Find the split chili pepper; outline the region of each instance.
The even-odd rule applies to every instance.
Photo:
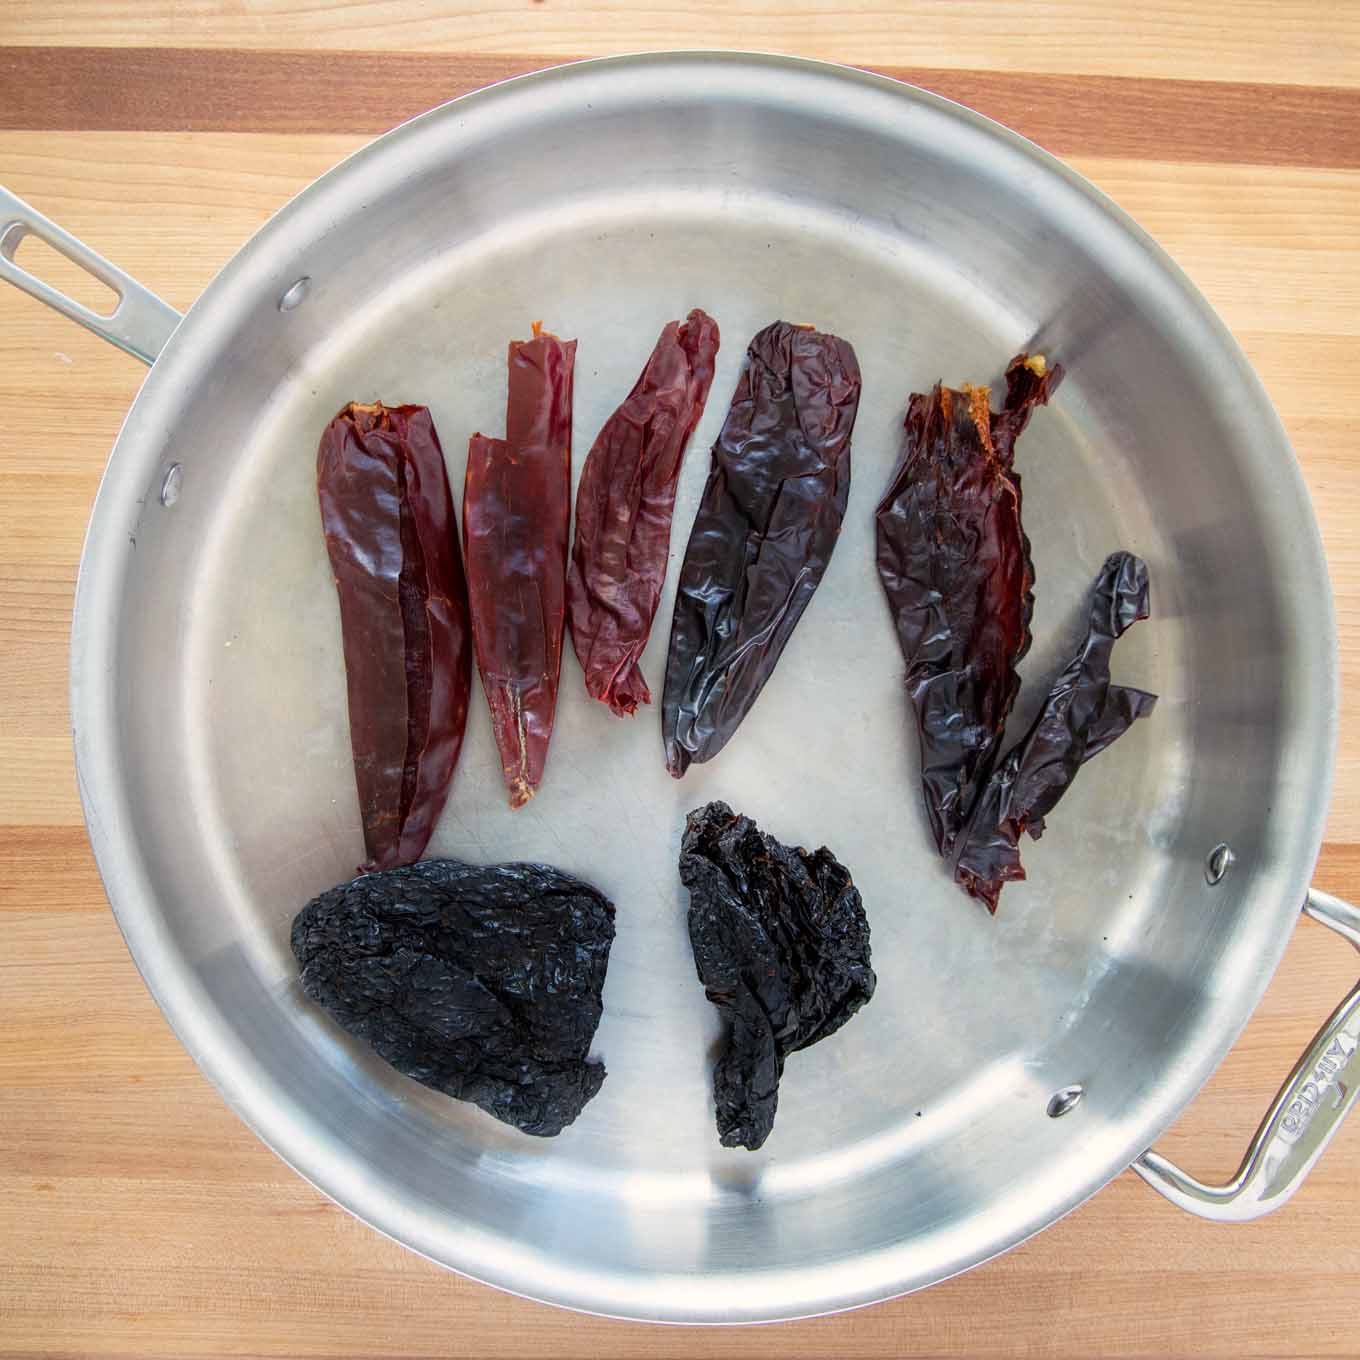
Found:
[[[1030,646],[1034,575],[1029,543],[1022,529],[1020,480],[1013,467],[1014,445],[1036,405],[1045,404],[1063,377],[1063,366],[1021,353],[1007,367],[1008,396],[1002,412],[991,411],[987,387],[943,388],[911,396],[905,423],[905,441],[897,469],[876,511],[878,569],[907,665],[906,686],[919,726],[923,791],[930,825],[939,851],[948,859],[993,761],[1019,687],[1017,665]]]
[[[561,661],[570,504],[573,371],[576,340],[563,341],[534,323],[532,339],[509,344],[506,439],[477,434],[470,439],[464,498],[465,549],[476,655],[512,807],[519,808],[533,796],[541,781],[553,726]]]
[[[471,622],[456,519],[443,455],[429,411],[420,406],[355,405],[346,406],[325,428],[317,454],[317,482],[322,522],[340,604],[352,747],[368,859],[364,871],[393,868],[420,859],[442,810],[465,733],[471,680]]]
[[[1154,707],[1157,697],[1142,690],[1111,684],[1110,659],[1115,641],[1133,624],[1149,614],[1149,583],[1146,565],[1135,555],[1118,551],[1107,559],[1094,585],[1084,642],[1051,688],[1041,712],[1023,739],[1017,743],[986,781],[957,844],[954,862],[955,880],[995,913],[1003,883],[1025,878],[1017,846],[1022,832],[1039,839],[1047,816],[1073,782],[1079,767],[1099,753]]]
[[[713,319],[697,308],[685,320],[668,322],[628,398],[607,420],[587,457],[577,494],[575,536],[567,581],[567,608],[572,640],[584,673],[587,692],[622,717],[651,702],[651,693],[639,667],[665,579],[676,487],[687,442],[703,413],[713,374],[720,333]]]
[[[693,762],[710,760],[728,742],[761,692],[825,572],[839,535],[850,486],[850,444],[862,384],[853,348],[839,337],[777,321],[754,336],[721,434],[712,451],[711,470],[687,546],[675,603],[663,697],[662,720],[668,770],[678,779]]]

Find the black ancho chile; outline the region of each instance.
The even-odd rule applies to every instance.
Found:
[[[606,1067],[589,1054],[602,1013],[602,995],[614,933],[614,907],[598,890],[570,875],[543,864],[474,865],[451,860],[428,860],[411,866],[362,876],[317,896],[294,919],[290,938],[304,992],[343,1028],[408,1077],[455,1098],[472,1102],[496,1118],[534,1136],[552,1137],[571,1124],[602,1086]]]
[[[714,1069],[716,1120],[722,1145],[759,1149],[773,1128],[786,1057],[834,1034],[873,996],[877,980],[870,964],[870,933],[862,901],[849,873],[825,847],[814,852],[785,846],[720,801],[690,813],[682,839],[679,874],[690,895],[688,927],[697,970],[709,1001],[719,1009],[728,1027],[727,1043]]]

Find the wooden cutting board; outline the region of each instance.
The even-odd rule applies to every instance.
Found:
[[[1062,1223],[997,1262],[922,1294],[845,1316],[776,1328],[692,1331],[611,1323],[528,1304],[436,1269],[335,1209],[255,1141],[197,1072],[149,998],[113,924],[87,847],[73,777],[65,696],[68,623],[81,537],[104,459],[143,373],[139,365],[11,290],[0,289],[0,1173],[0,1355],[421,1357],[1143,1355],[1360,1355],[1354,1317],[1360,1271],[1360,1122],[1343,1132],[1295,1201],[1268,1221],[1214,1228],[1178,1213],[1127,1174]],[[1165,0],[1131,9],[1097,0],[935,0],[845,7],[823,0],[641,0],[355,0],[330,6],[287,0],[5,0],[0,7],[0,179],[182,309],[274,208],[366,138],[454,94],[563,58],[646,48],[712,46],[777,49],[884,69],[981,109],[1065,157],[1137,218],[1185,267],[1244,344],[1288,426],[1319,514],[1336,592],[1344,695],[1338,769],[1318,884],[1360,900],[1360,448],[1352,406],[1360,406],[1360,6],[1266,0]],[[1263,1004],[1228,1061],[1159,1146],[1208,1178],[1230,1174],[1283,1074],[1357,973],[1357,957],[1318,926],[1302,925]]]

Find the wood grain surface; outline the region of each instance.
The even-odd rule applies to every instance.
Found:
[[[764,1329],[664,1330],[579,1317],[517,1300],[436,1269],[335,1209],[256,1142],[198,1073],[149,998],[108,911],[84,836],[72,770],[65,686],[69,614],[82,533],[106,454],[143,373],[138,364],[9,289],[0,299],[0,1027],[0,1356],[332,1357],[731,1356],[1360,1355],[1355,1313],[1360,1262],[1360,1127],[1345,1130],[1291,1206],[1256,1225],[1218,1229],[1178,1214],[1128,1173],[1063,1222],[994,1263],[919,1295],[836,1318]],[[1344,697],[1338,771],[1317,883],[1360,900],[1360,454],[1353,411],[1360,402],[1360,7],[1285,0],[1163,0],[1131,9],[1094,0],[922,0],[840,6],[825,0],[490,0],[400,4],[392,0],[7,0],[0,8],[0,180],[183,308],[233,251],[280,203],[372,134],[448,96],[565,57],[678,45],[773,48],[885,69],[982,109],[1070,159],[1165,244],[1224,316],[1260,372],[1292,437],[1322,525],[1336,595]],[[1309,1036],[1356,977],[1356,958],[1319,927],[1303,924],[1244,1038],[1160,1147],[1201,1175],[1229,1174],[1273,1091]]]

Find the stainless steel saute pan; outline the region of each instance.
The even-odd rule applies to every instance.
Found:
[[[1158,247],[1091,186],[1019,137],[942,99],[860,72],[771,57],[677,54],[592,62],[514,81],[453,102],[385,136],[313,184],[247,243],[184,318],[16,198],[0,198],[0,273],[152,365],[107,466],[81,565],[72,648],[72,709],[81,792],[95,853],[131,952],[183,1042],[241,1116],[304,1176],[360,1217],[431,1258],[507,1289],[585,1310],[672,1322],[777,1319],[849,1307],[929,1284],[988,1259],[1053,1221],[1128,1166],[1193,1213],[1232,1220],[1267,1212],[1293,1192],[1356,1098],[1360,992],[1352,993],[1299,1062],[1231,1183],[1204,1187],[1147,1150],[1223,1058],[1271,978],[1301,908],[1360,945],[1360,914],[1307,888],[1323,825],[1336,722],[1335,636],[1318,534],[1289,445],[1260,385],[1220,321]],[[570,656],[546,781],[529,808],[508,811],[481,700],[432,854],[546,860],[593,880],[618,904],[618,930],[597,1044],[610,1072],[601,1095],[561,1138],[534,1141],[400,1077],[346,1038],[300,995],[286,941],[291,916],[312,894],[350,875],[362,852],[348,737],[338,613],[314,501],[314,452],[323,423],[351,398],[430,405],[459,491],[468,433],[501,425],[505,343],[535,319],[578,339],[576,459],[631,383],[663,322],[697,305],[713,312],[726,337],[713,397],[681,482],[674,547],[682,546],[747,337],[774,317],[816,323],[853,341],[865,374],[847,527],[826,581],[754,713],[723,756],[674,783],[664,771],[655,712],[621,723],[587,699]],[[1087,587],[1108,550],[1128,547],[1150,562],[1155,612],[1116,652],[1117,679],[1159,692],[1158,710],[1086,770],[992,920],[949,883],[927,845],[897,648],[872,569],[871,512],[894,463],[906,395],[935,381],[991,381],[1022,346],[1062,358],[1071,376],[1020,446],[1038,580],[1036,644],[1025,664],[1029,707],[1070,646]],[[685,811],[720,796],[787,842],[829,845],[856,875],[872,922],[877,998],[836,1038],[790,1061],[774,1135],[758,1155],[718,1147],[709,1076],[717,1024],[694,976],[675,861]],[[12,257],[24,234],[40,235],[117,290],[113,316],[95,316],[25,274]],[[669,602],[643,668],[661,673]]]

